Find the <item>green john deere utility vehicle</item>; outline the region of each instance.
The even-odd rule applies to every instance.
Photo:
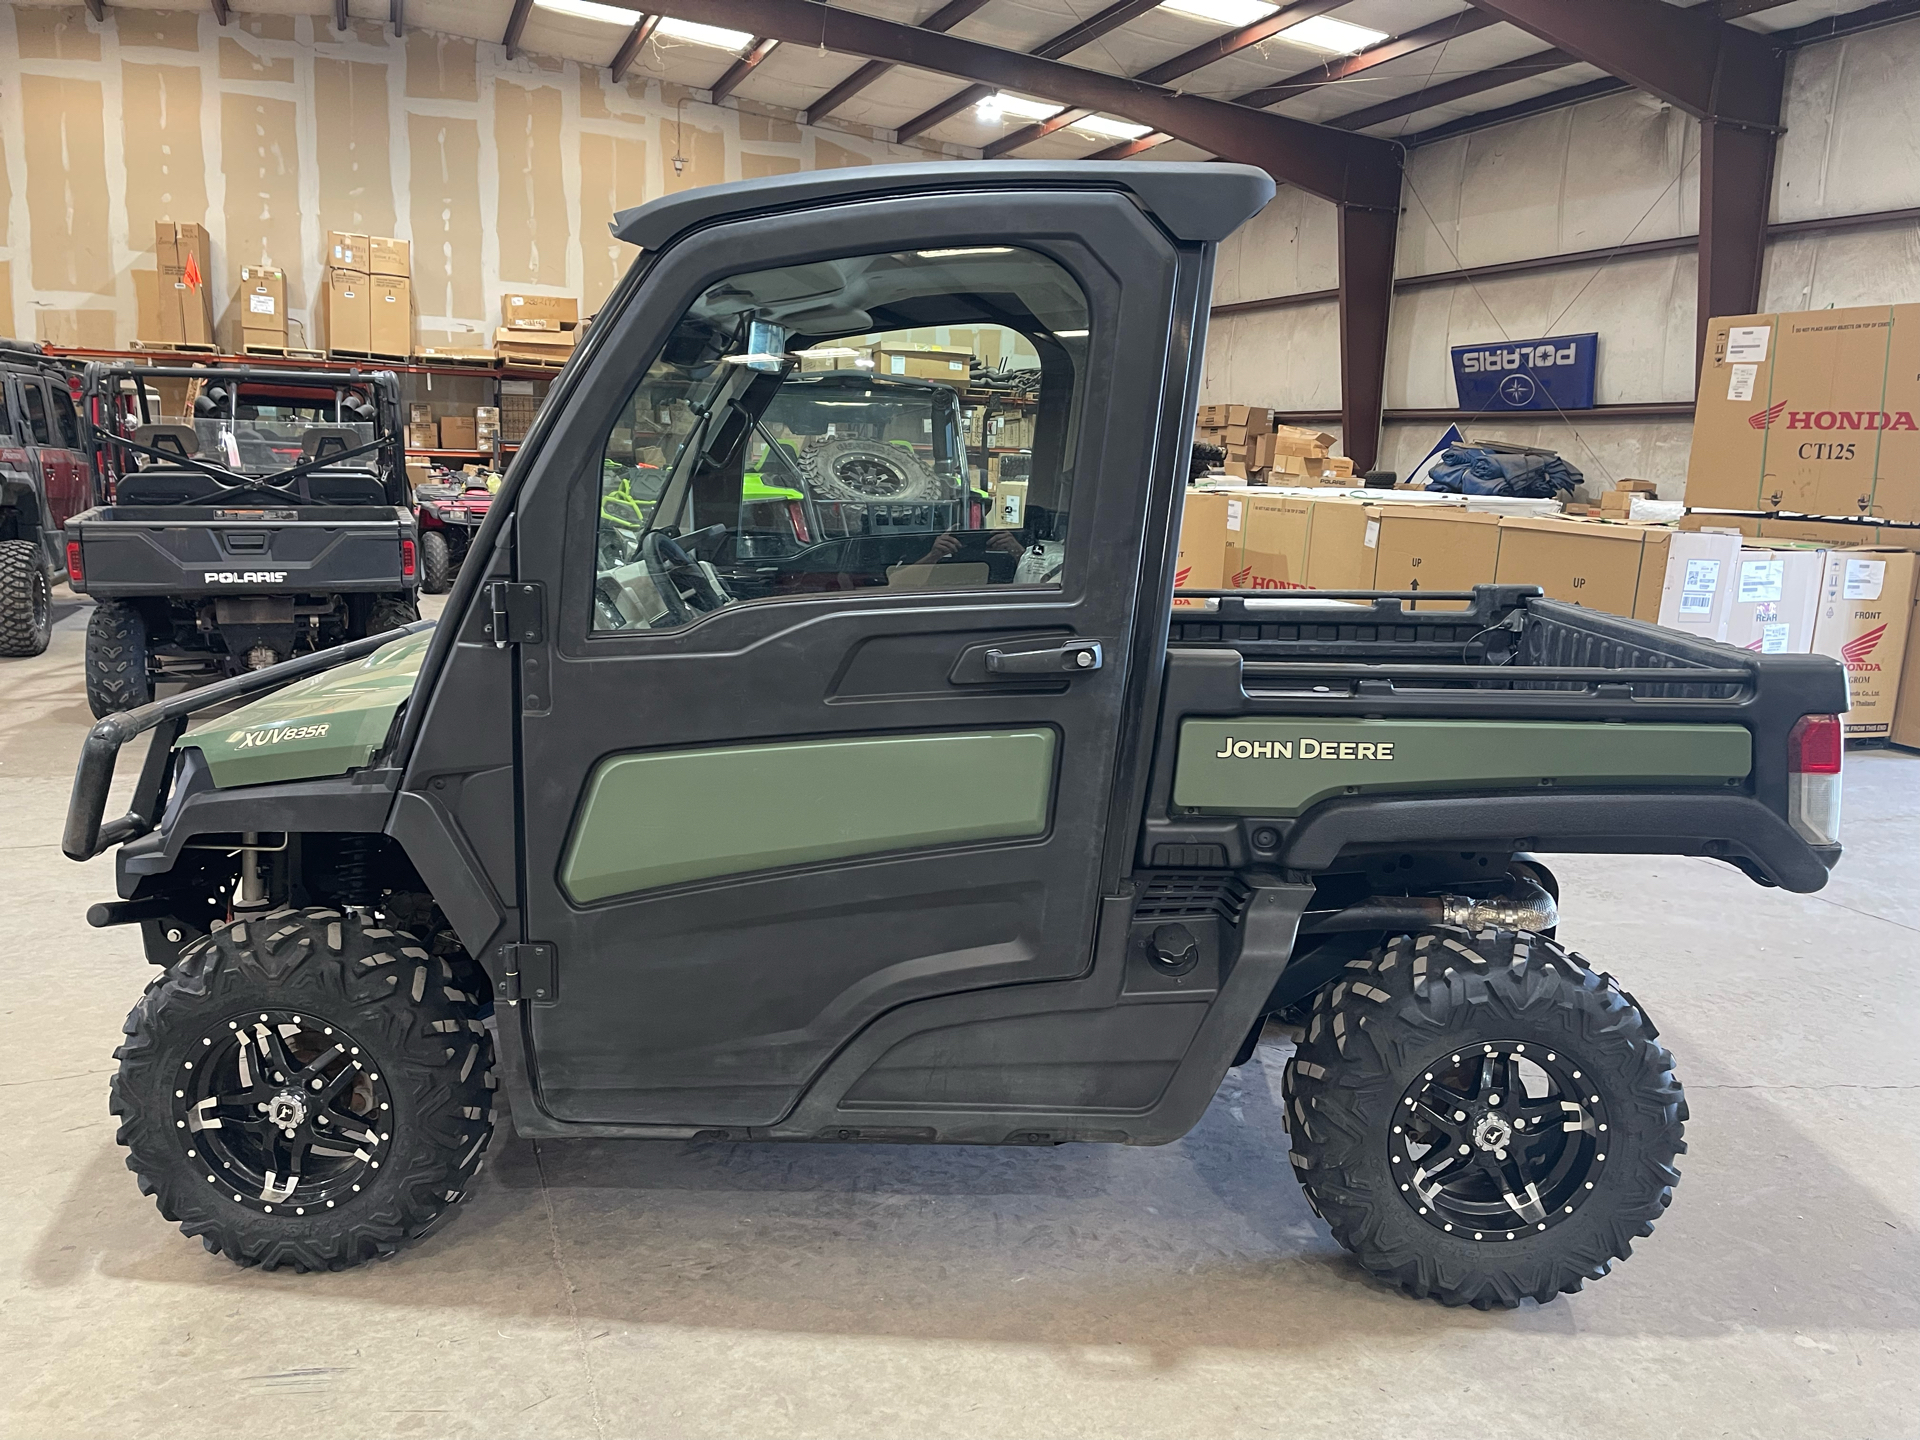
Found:
[[[1838,858],[1841,668],[1822,657],[1752,654],[1501,586],[1455,595],[1185,592],[1175,608],[1176,545],[1216,247],[1272,196],[1267,176],[1235,165],[991,163],[811,172],[683,193],[619,215],[614,232],[644,252],[564,371],[504,483],[437,626],[413,625],[102,720],[81,759],[63,846],[77,860],[114,848],[119,897],[93,907],[94,924],[136,924],[160,976],[130,1014],[112,1093],[131,1167],[167,1217],[239,1263],[330,1270],[388,1253],[429,1231],[471,1187],[505,1094],[521,1135],[758,1141],[1161,1144],[1182,1137],[1270,1024],[1298,1037],[1283,1080],[1293,1165],[1313,1209],[1370,1272],[1412,1294],[1483,1307],[1546,1299],[1604,1274],[1669,1204],[1687,1111],[1671,1058],[1633,997],[1558,939],[1551,851],[1708,855],[1767,885],[1817,890]],[[755,487],[807,491],[768,474],[783,405],[873,404],[806,375],[795,357],[843,339],[991,331],[1039,357],[1021,523],[990,529],[930,498],[914,523],[848,523],[745,554]],[[151,737],[129,811],[104,818],[116,752]]]

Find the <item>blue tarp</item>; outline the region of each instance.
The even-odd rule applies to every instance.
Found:
[[[1583,481],[1583,474],[1556,453],[1545,451],[1498,452],[1474,446],[1449,446],[1429,471],[1427,490],[1482,495],[1503,495],[1527,498],[1556,498],[1572,491]]]

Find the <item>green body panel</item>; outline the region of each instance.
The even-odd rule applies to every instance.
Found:
[[[1014,731],[871,737],[620,755],[603,758],[590,776],[560,867],[560,888],[582,904],[678,882],[934,845],[1042,835],[1047,829],[1057,741],[1051,728]]]
[[[747,502],[772,500],[783,501],[801,501],[804,497],[801,491],[769,484],[765,481],[764,474],[757,472],[748,472],[743,476],[742,501]]]
[[[1189,719],[1181,727],[1172,803],[1183,809],[1222,814],[1292,815],[1336,794],[1535,787],[1545,782],[1572,785],[1719,786],[1750,773],[1752,736],[1740,725],[1710,725],[1259,717],[1229,720]]]
[[[410,697],[432,633],[428,629],[387,644],[360,661],[325,670],[203,724],[182,736],[176,748],[199,748],[207,761],[216,787],[223,788],[338,775],[365,765],[384,742],[398,708]]]

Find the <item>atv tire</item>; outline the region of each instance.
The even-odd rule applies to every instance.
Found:
[[[438,594],[447,592],[451,586],[453,573],[450,548],[444,535],[434,530],[426,530],[420,536],[420,552],[423,593]]]
[[[374,600],[369,612],[368,625],[368,635],[379,634],[411,624],[421,619],[417,602],[411,595],[379,595]]]
[[[1484,1309],[1550,1299],[1606,1275],[1670,1204],[1687,1107],[1668,1052],[1655,1042],[1657,1031],[1630,996],[1550,939],[1524,932],[1440,928],[1402,937],[1349,964],[1341,979],[1317,994],[1304,1039],[1287,1065],[1282,1086],[1294,1168],[1312,1206],[1369,1273],[1410,1295]]]
[[[425,1235],[466,1192],[493,1131],[491,1045],[472,996],[455,987],[449,962],[429,955],[412,937],[338,910],[281,910],[224,925],[192,944],[136,1005],[127,1020],[110,1097],[129,1165],[167,1220],[242,1266],[334,1271],[387,1255]]]
[[[39,546],[31,541],[16,540],[0,542],[0,656],[27,657],[43,654],[51,640],[51,576]]]
[[[911,450],[884,442],[854,438],[824,438],[807,444],[799,458],[799,467],[810,493],[818,500],[881,503],[931,503],[955,498],[955,484],[930,471]]]
[[[99,719],[117,712],[133,710],[154,700],[154,685],[148,669],[148,636],[144,618],[137,608],[124,602],[104,601],[97,603],[88,624],[84,655],[85,689],[91,712]]]

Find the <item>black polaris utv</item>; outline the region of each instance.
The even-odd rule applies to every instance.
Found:
[[[0,656],[27,657],[44,653],[52,634],[52,586],[65,578],[67,552],[64,531],[71,517],[90,503],[89,473],[81,449],[80,424],[71,393],[72,372],[33,342],[0,338]]]
[[[392,373],[141,366],[95,362],[85,370],[86,436],[99,503],[68,522],[68,584],[96,599],[86,642],[86,693],[96,716],[134,708],[151,701],[156,681],[239,674],[417,619],[417,529],[408,498],[397,378]]]
[[[95,925],[137,924],[160,977],[130,1013],[111,1094],[129,1164],[166,1217],[239,1263],[330,1270],[389,1253],[429,1231],[470,1188],[505,1092],[521,1135],[758,1141],[1162,1144],[1183,1136],[1271,1024],[1297,1038],[1283,1081],[1293,1165],[1314,1209],[1368,1270],[1412,1294],[1484,1307],[1547,1299],[1606,1273],[1667,1207],[1687,1109],[1671,1060],[1634,998],[1558,940],[1550,851],[1710,855],[1769,885],[1818,890],[1837,858],[1843,672],[1824,657],[1754,654],[1500,586],[1449,596],[1461,609],[1406,608],[1407,595],[1195,591],[1174,611],[1178,532],[1216,247],[1273,195],[1265,174],[1225,164],[935,164],[799,174],[688,192],[619,215],[614,232],[642,253],[563,373],[510,472],[438,623],[373,637],[101,721],[79,765],[63,849],[80,860],[115,846],[119,898],[93,907]],[[1036,351],[1041,373],[1021,524],[863,530],[757,559],[751,599],[729,577],[756,440],[809,350],[847,339],[996,326]],[[613,507],[642,409],[652,430],[645,512]],[[116,752],[153,732],[129,812],[104,820]],[[196,711],[252,700],[188,730]]]

